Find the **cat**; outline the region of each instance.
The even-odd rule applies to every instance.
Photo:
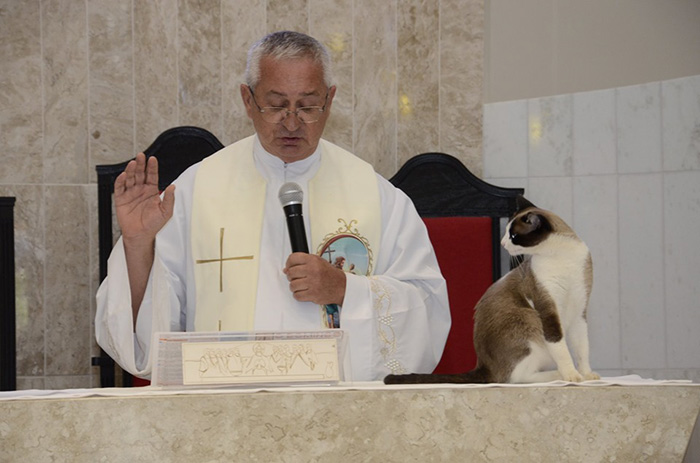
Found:
[[[475,306],[474,325],[474,344],[477,356],[477,366],[469,372],[457,374],[421,374],[389,375],[383,380],[387,384],[449,383],[531,383],[558,380],[577,382],[601,378],[590,368],[587,320],[587,309],[592,286],[592,260],[588,247],[564,221],[554,213],[538,208],[520,195],[516,200],[517,210],[508,223],[501,243],[511,256],[525,255],[523,262],[490,286]],[[575,365],[570,351],[575,355]]]

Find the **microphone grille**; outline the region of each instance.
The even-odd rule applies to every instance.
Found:
[[[279,200],[283,207],[292,204],[302,204],[303,200],[303,191],[297,183],[293,182],[287,182],[281,186],[278,195]]]

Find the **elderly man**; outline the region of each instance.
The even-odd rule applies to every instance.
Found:
[[[157,160],[139,153],[115,182],[115,207],[122,234],[109,259],[108,275],[97,293],[96,335],[99,344],[127,371],[147,378],[151,371],[150,344],[153,331],[304,331],[328,328],[328,320],[335,320],[348,334],[353,381],[377,380],[392,372],[430,372],[440,359],[450,325],[446,288],[424,226],[410,200],[359,158],[321,138],[336,90],[331,81],[330,60],[326,49],[312,37],[293,32],[276,32],[251,46],[241,96],[257,134],[232,144],[188,169],[160,195],[157,189]],[[309,233],[310,253],[292,252],[277,190],[290,180],[302,187],[305,226]],[[328,261],[341,255],[355,266],[350,274]]]

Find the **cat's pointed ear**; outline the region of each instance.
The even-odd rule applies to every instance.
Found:
[[[530,225],[531,225],[533,230],[539,229],[541,226],[541,217],[540,215],[533,212],[531,212],[526,214],[523,218],[524,222]]]
[[[522,211],[530,207],[535,208],[536,206],[530,202],[522,195],[518,195],[516,198],[516,206],[518,211]]]

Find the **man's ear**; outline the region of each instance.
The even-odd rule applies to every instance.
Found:
[[[336,92],[336,86],[334,85],[329,88],[329,92],[327,104],[327,110],[329,110],[332,104],[332,102]]]
[[[245,84],[240,84],[240,91],[242,100],[246,109],[247,114],[249,118],[252,118],[253,104],[251,92],[249,87]]]

